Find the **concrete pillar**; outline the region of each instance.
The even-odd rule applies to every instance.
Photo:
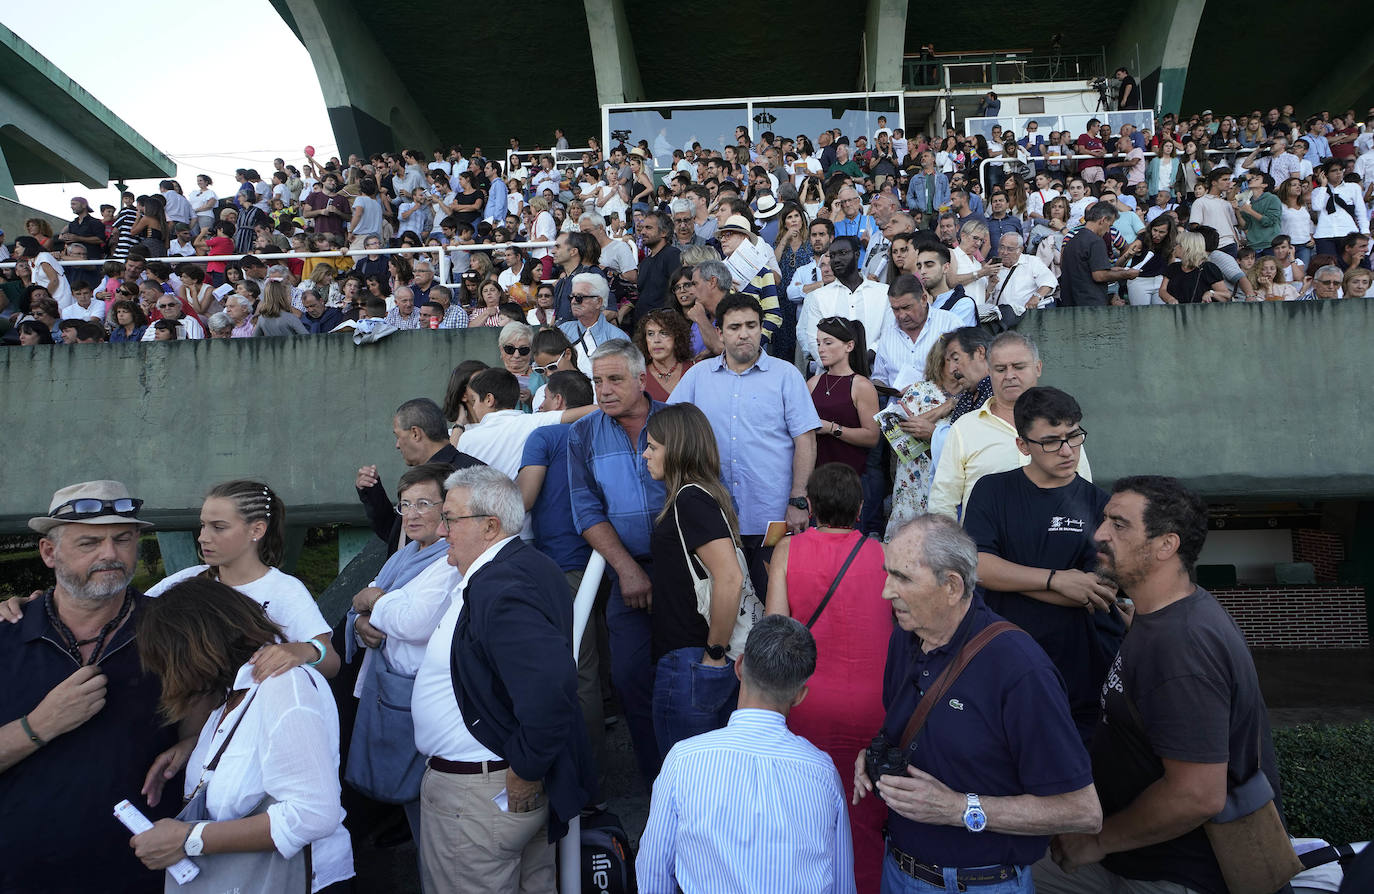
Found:
[[[370,31],[346,5],[320,0],[284,0],[300,38],[312,58],[341,156],[393,150],[402,145],[426,150],[438,144],[438,138],[402,80],[373,39]]]
[[[645,99],[640,73],[622,0],[583,0],[593,59],[599,104],[635,102]]]
[[[908,0],[869,0],[864,31],[864,57],[858,85],[860,90],[871,91],[894,92],[903,90],[902,79]]]
[[[1108,77],[1118,66],[1126,66],[1141,85],[1155,74],[1163,88],[1159,113],[1178,112],[1182,101],[1189,62],[1206,0],[1136,0],[1117,30],[1118,38],[1108,47],[1106,61]],[[1142,98],[1142,106],[1153,107],[1156,97],[1151,89]]]
[[[7,162],[2,152],[0,152],[0,196],[18,203],[17,190]],[[23,233],[22,229],[16,231],[20,234]]]

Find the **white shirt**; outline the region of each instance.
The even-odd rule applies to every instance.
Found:
[[[272,566],[266,574],[254,581],[233,587],[239,592],[264,606],[268,618],[282,628],[288,642],[305,642],[331,633],[330,628],[323,618],[314,599],[300,580]],[[167,577],[149,589],[145,595],[158,597],[173,585],[203,573],[210,566],[199,564],[182,570]]]
[[[441,171],[447,176],[452,176],[452,165],[447,161],[439,160],[428,163],[428,169]]]
[[[1313,189],[1310,198],[1311,209],[1318,214],[1314,238],[1341,238],[1354,230],[1365,234],[1369,234],[1369,215],[1364,202],[1362,191],[1366,184],[1343,183],[1338,186],[1320,186]],[[1327,212],[1328,195],[1332,190],[1339,199],[1354,208],[1354,218],[1337,204],[1333,213]]]
[[[1069,225],[1074,226],[1084,223],[1084,215],[1087,209],[1096,204],[1097,200],[1090,195],[1086,195],[1078,200],[1070,202]]]
[[[804,158],[798,158],[792,167],[792,171],[794,175],[794,185],[800,189],[806,177],[812,174],[818,175],[824,173],[819,159],[814,156],[808,156]]]
[[[188,257],[196,255],[196,249],[193,243],[189,242],[183,244],[178,240],[174,238],[167,243],[167,256],[174,256]]]
[[[460,437],[461,451],[499,470],[513,479],[517,476],[526,440],[535,429],[546,426],[560,424],[563,412],[525,413],[515,409],[488,412],[478,424],[468,427]]]
[[[1057,287],[1057,279],[1047,266],[1034,255],[1023,251],[1018,261],[1009,271],[1004,267],[998,284],[989,297],[990,302],[1000,305],[1009,305],[1019,314],[1025,312],[1027,303],[1036,290],[1043,287]]]
[[[192,205],[187,198],[174,190],[168,190],[159,194],[164,200],[165,206],[164,211],[166,219],[170,222],[176,222],[189,223],[193,213]]]
[[[31,261],[32,282],[45,288],[49,294],[58,304],[60,309],[64,309],[73,302],[71,291],[63,266],[56,256],[50,252],[44,251]],[[49,279],[44,268],[45,264],[51,266],[57,277],[56,281]]]
[[[639,260],[635,247],[623,239],[613,238],[601,249],[599,264],[604,268],[619,273],[637,270]]]
[[[307,844],[312,844],[313,892],[354,876],[350,835],[344,827],[339,776],[339,719],[328,683],[312,669],[300,667],[257,684],[253,681],[251,664],[239,669],[232,688],[248,690],[242,701],[226,717],[224,705],[214,710],[204,726],[186,767],[184,795],[189,799],[205,774],[204,769],[233,729],[233,734],[206,786],[206,808],[213,822],[246,818],[269,792],[276,801],[266,809],[274,849],[289,860]]]
[[[959,328],[964,324],[961,318],[951,312],[930,306],[926,321],[914,340],[896,324],[888,327],[873,345],[876,353],[872,378],[899,390],[915,382],[924,380],[926,359],[933,344],[941,335]]]
[[[212,220],[214,215],[214,207],[218,200],[217,194],[212,190],[197,190],[192,191],[187,197],[196,216],[208,220]],[[211,207],[203,211],[194,210],[204,205],[208,202],[211,203]]]
[[[1237,244],[1236,214],[1229,202],[1217,196],[1205,195],[1194,201],[1190,216],[1191,221],[1213,228],[1219,235],[1218,247],[1222,248]]]
[[[963,286],[965,294],[975,302],[981,311],[988,302],[987,296],[989,277],[981,276]],[[951,250],[951,257],[956,273],[965,274],[978,271],[982,267],[981,263],[965,252],[962,248],[957,247]]]
[[[804,292],[803,288],[807,285],[821,282],[821,275],[818,262],[814,260],[805,265],[796,268],[786,290],[787,298],[795,304],[800,304],[808,293]]]
[[[106,305],[104,301],[92,298],[88,306],[84,309],[75,301],[61,310],[61,319],[93,320],[99,322],[104,321],[106,310]]]
[[[176,321],[178,330],[178,339],[185,340],[198,340],[206,338],[204,327],[192,317],[184,316]],[[154,326],[150,323],[140,341],[155,341],[156,331]]]
[[[399,673],[415,675],[420,667],[430,638],[442,616],[449,606],[451,594],[461,581],[461,575],[447,560],[447,553],[440,555],[407,583],[382,595],[374,605],[369,620],[372,625],[387,636],[382,648],[392,669]],[[368,649],[354,694],[359,697],[374,650]]]
[[[863,279],[853,292],[837,280],[809,293],[805,298],[797,326],[797,339],[807,356],[813,359],[817,359],[817,326],[820,320],[830,316],[838,316],[861,322],[864,326],[867,343],[874,344],[880,339],[885,327],[896,325],[888,300],[887,285]]]
[[[503,759],[477,741],[466,727],[455,696],[450,667],[450,653],[457,619],[462,610],[467,581],[514,538],[508,537],[492,545],[473,562],[464,578],[452,594],[450,603],[429,641],[417,674],[412,697],[412,713],[417,751],[423,755],[454,761],[472,762],[497,761]]]

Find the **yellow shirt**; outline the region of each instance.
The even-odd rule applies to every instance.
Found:
[[[1012,425],[993,413],[991,407],[995,397],[985,402],[980,408],[965,415],[953,424],[947,437],[937,465],[928,501],[928,512],[945,514],[958,520],[961,507],[965,505],[976,482],[985,475],[1011,470],[1029,464],[1030,457],[1020,452],[1015,443],[1017,433]],[[1081,450],[1077,472],[1086,480],[1093,480],[1085,449]]]

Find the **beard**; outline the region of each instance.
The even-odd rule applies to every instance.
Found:
[[[111,561],[97,563],[90,568],[83,579],[59,563],[55,568],[55,578],[63,589],[76,600],[86,602],[105,602],[125,592],[133,578],[132,570],[121,562]],[[97,572],[116,570],[121,572],[120,576],[102,575],[96,579]]]

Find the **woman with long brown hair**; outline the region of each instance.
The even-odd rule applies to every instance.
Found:
[[[197,576],[174,585],[146,607],[138,620],[137,641],[142,666],[162,680],[161,712],[170,723],[201,717],[207,701],[213,707],[187,762],[185,790],[188,803],[177,819],[163,819],[131,841],[135,854],[151,869],[165,869],[190,854],[203,871],[244,885],[246,890],[325,890],[354,876],[351,846],[340,801],[338,712],[327,683],[312,670],[296,666],[276,676],[258,679],[254,660],[266,649],[281,648],[282,631],[261,604],[221,582]]]
[[[732,640],[740,613],[742,588],[748,580],[738,556],[739,527],[730,496],[721,483],[719,455],[712,427],[702,411],[690,403],[669,405],[648,417],[645,459],[650,477],[663,482],[668,497],[657,519],[651,539],[654,610],[651,616],[653,660],[656,664],[653,700],[653,722],[660,754],[665,756],[677,741],[724,726],[737,701],[738,683],[732,660],[737,657]],[[704,612],[699,606],[694,579],[710,576],[710,600]]]

